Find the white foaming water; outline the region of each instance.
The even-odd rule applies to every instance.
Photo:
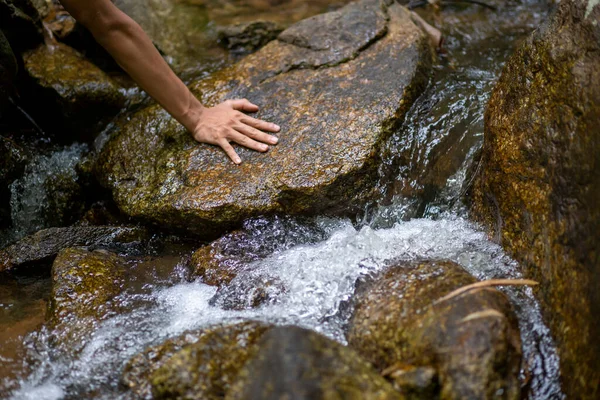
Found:
[[[18,239],[25,235],[47,227],[46,222],[47,218],[44,214],[48,203],[48,191],[47,182],[51,177],[60,176],[68,179],[77,180],[77,173],[75,168],[87,148],[86,144],[74,144],[61,151],[54,152],[49,156],[38,156],[26,167],[24,175],[12,183],[10,187],[11,195],[10,205],[14,239]]]
[[[399,223],[388,229],[375,230],[365,226],[357,231],[349,221],[338,220],[328,239],[315,244],[299,245],[254,262],[232,282],[231,287],[242,289],[247,282],[270,282],[268,302],[257,308],[246,308],[240,311],[223,308],[215,299],[216,289],[198,282],[164,285],[148,284],[144,293],[125,293],[120,300],[130,311],[99,324],[79,355],[38,352],[36,372],[23,379],[20,390],[12,394],[14,399],[27,399],[42,388],[55,388],[58,397],[91,394],[96,398],[114,399],[125,397],[117,385],[120,373],[127,360],[146,347],[191,329],[198,329],[216,324],[246,320],[260,320],[280,324],[295,324],[313,329],[344,343],[343,327],[347,321],[347,313],[343,312],[345,302],[352,296],[356,280],[361,276],[381,270],[390,260],[447,259],[455,261],[480,279],[520,277],[517,264],[504,254],[500,247],[490,242],[468,222],[458,217],[435,221],[426,219]],[[510,297],[519,316],[524,346],[524,355],[533,373],[534,398],[545,398],[561,396],[558,381],[558,360],[547,328],[543,325],[539,310],[530,290],[526,288],[510,288],[505,291]],[[32,338],[31,353],[48,341],[48,334],[43,332]],[[234,290],[235,295],[242,303],[246,294]],[[331,228],[332,220],[323,221]]]

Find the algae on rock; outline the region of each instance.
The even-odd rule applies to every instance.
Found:
[[[485,136],[480,169],[471,194],[473,217],[487,225],[498,242],[522,264],[525,274],[540,282],[539,294],[543,310],[557,343],[565,392],[570,398],[595,399],[600,395],[600,314],[600,259],[598,233],[600,229],[600,88],[600,7],[587,0],[563,0],[548,23],[531,35],[508,61],[490,100],[485,119]]]
[[[485,288],[466,292],[449,300],[437,301],[454,290],[475,282],[474,278],[458,265],[447,261],[417,261],[394,265],[382,273],[359,285],[355,299],[355,310],[350,322],[348,337],[349,346],[356,350],[379,370],[397,381],[397,388],[409,390],[404,395],[414,395],[414,389],[422,386],[421,398],[426,399],[439,382],[438,396],[442,399],[491,398],[520,399],[520,386],[518,378],[521,359],[521,343],[517,319],[507,297],[497,289]],[[432,373],[430,367],[437,373],[437,379],[431,376],[425,380],[425,384],[418,383]],[[410,384],[406,382],[411,371]]]

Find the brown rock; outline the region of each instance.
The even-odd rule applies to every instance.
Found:
[[[369,0],[352,4],[339,11],[306,20],[282,33],[281,38],[213,77],[193,84],[193,91],[200,93],[203,104],[213,105],[229,98],[246,97],[266,110],[258,116],[282,125],[281,141],[267,155],[240,149],[244,164],[234,167],[220,149],[195,143],[188,133],[159,108],[145,109],[121,127],[100,156],[98,170],[102,183],[111,189],[118,205],[125,214],[173,228],[181,228],[205,236],[214,236],[237,225],[244,219],[263,214],[353,213],[370,197],[379,162],[377,149],[403,115],[427,80],[431,57],[427,39],[411,20],[407,10],[397,5],[388,6],[376,0]]]
[[[193,400],[205,400],[221,399],[235,381],[240,370],[250,357],[256,353],[258,340],[271,326],[256,322],[246,322],[240,324],[228,326],[222,326],[206,330],[202,334],[197,342],[184,347],[167,361],[151,375],[152,391],[156,399],[169,399],[173,398]]]
[[[123,260],[115,254],[101,250],[91,252],[80,248],[70,248],[61,251],[54,262],[52,268],[52,291],[50,303],[50,323],[53,329],[53,342],[60,348],[67,350],[72,354],[76,354],[83,346],[99,321],[104,320],[113,315],[117,308],[113,301],[116,296],[121,293],[124,280],[125,265]]]
[[[409,371],[414,367],[431,367],[437,371],[440,388],[439,395],[441,399],[490,398],[518,399],[520,395],[519,374],[521,358],[521,344],[517,320],[507,296],[495,289],[487,288],[472,290],[444,301],[435,302],[456,289],[475,282],[474,278],[455,263],[444,261],[425,261],[401,264],[392,267],[370,281],[359,286],[355,300],[355,311],[351,319],[348,337],[349,345],[356,350],[379,370],[398,380],[398,388],[410,388],[405,394],[414,394],[414,386],[422,386],[423,390],[435,384],[435,378],[431,378],[429,383],[418,384],[419,374],[413,376],[413,389],[402,382],[400,371]]]
[[[316,399],[331,400],[335,399],[390,400],[403,398],[364,360],[353,350],[312,331],[292,326],[272,328],[263,336],[255,357],[247,363],[240,373],[237,381],[225,396],[227,400],[242,399],[258,399],[267,400],[274,399]]]
[[[533,33],[509,60],[492,95],[486,115],[486,128],[481,167],[472,194],[474,218],[487,224],[494,236],[523,266],[526,275],[540,282],[539,294],[545,315],[558,345],[565,393],[572,398],[597,399],[600,395],[600,323],[597,317],[600,313],[600,260],[599,256],[600,206],[600,132],[597,128],[600,118],[600,9],[597,1],[567,0],[561,2],[556,13],[545,26]]]
[[[0,251],[0,271],[9,270],[26,264],[43,261],[55,256],[63,249],[79,246],[107,246],[107,247],[139,243],[147,238],[147,231],[141,228],[126,227],[98,226],[96,227],[77,227],[51,228],[40,231],[21,240],[5,248]]]
[[[269,42],[277,38],[278,34],[285,30],[282,26],[274,22],[268,21],[254,21],[252,22],[244,23],[220,27],[218,29],[218,35],[220,43],[230,50],[241,52],[252,52],[257,50]]]
[[[66,125],[80,141],[83,133],[92,133],[90,127],[108,117],[114,116],[125,105],[125,97],[119,90],[118,86],[101,70],[73,49],[63,44],[58,44],[51,46],[43,45],[23,55],[25,71],[30,75],[32,82],[30,97],[35,100],[36,104],[45,104],[35,111],[35,117],[41,121],[50,121],[54,124]]]

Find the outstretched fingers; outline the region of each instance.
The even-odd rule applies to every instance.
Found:
[[[275,133],[280,131],[280,127],[278,125],[258,119],[243,114],[240,116],[240,120],[242,123],[257,129],[268,132],[273,132]]]
[[[239,165],[241,163],[241,159],[240,158],[232,146],[227,139],[223,138],[218,141],[218,145],[225,151],[228,156],[234,163]]]

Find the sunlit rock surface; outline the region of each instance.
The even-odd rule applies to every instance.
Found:
[[[123,287],[125,267],[124,260],[113,253],[101,250],[90,251],[80,248],[69,248],[60,252],[52,267],[52,292],[50,302],[50,323],[53,329],[55,344],[60,348],[67,350],[74,355],[84,347],[89,336],[99,322],[112,316],[116,310],[115,297],[120,294]]]
[[[359,285],[355,299],[355,311],[350,322],[348,343],[380,371],[393,376],[399,371],[406,372],[411,367],[433,367],[437,372],[440,387],[438,392],[441,399],[489,398],[520,399],[520,386],[518,378],[521,359],[521,343],[518,322],[507,297],[498,290],[491,288],[476,289],[448,299],[441,299],[454,290],[475,282],[474,278],[457,264],[446,261],[418,261],[398,264]],[[415,375],[412,379],[423,379]]]
[[[486,115],[486,128],[482,162],[473,193],[474,215],[491,229],[495,237],[523,266],[526,274],[541,282],[539,293],[550,326],[558,342],[566,394],[570,397],[596,399],[600,394],[600,324],[600,260],[598,233],[600,229],[600,132],[597,127],[600,119],[600,6],[597,1],[570,0],[561,2],[555,16],[542,28],[533,33],[509,60],[492,95]]]
[[[114,198],[123,212],[129,215],[171,228],[182,228],[199,234],[213,235],[235,226],[248,217],[279,212],[291,214],[326,213],[344,214],[356,211],[370,196],[379,163],[378,150],[426,83],[431,60],[427,39],[411,20],[407,10],[394,4],[389,7],[380,1],[370,0],[349,5],[338,12],[321,15],[305,20],[283,32],[280,38],[232,67],[191,86],[204,104],[213,105],[229,98],[247,98],[263,107],[259,117],[281,125],[280,143],[266,155],[247,150],[239,150],[244,164],[235,167],[219,148],[199,144],[159,107],[149,108],[133,116],[129,122],[119,127],[101,155],[97,170],[102,183],[112,190]]]
[[[315,399],[332,400],[337,399],[398,400],[403,398],[374,369],[353,350],[312,331],[296,327],[289,326],[273,328],[262,337],[257,354],[241,371],[237,381],[225,397],[229,400],[238,399]]]

